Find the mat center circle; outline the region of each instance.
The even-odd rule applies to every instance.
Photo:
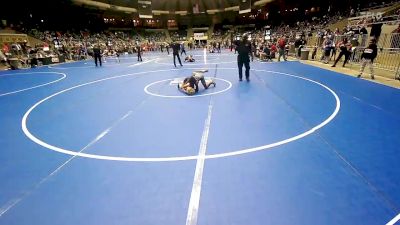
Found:
[[[130,76],[140,75],[144,73],[136,73],[132,74],[129,74],[106,78],[82,84],[60,91],[41,100],[32,106],[24,115],[21,122],[23,133],[34,142],[50,150],[70,155],[88,158],[104,160],[119,161],[142,162],[158,162],[173,161],[196,160],[201,156],[196,155],[169,157],[128,157],[92,154],[91,154],[71,149],[67,149],[52,145],[40,139],[30,132],[27,126],[27,122],[30,114],[33,110],[44,102],[66,92],[89,85],[92,85],[97,83],[120,78]],[[270,149],[282,145],[301,139],[315,132],[325,126],[333,120],[339,112],[341,103],[337,94],[327,86],[323,84],[313,80],[295,75],[286,73],[264,70],[252,70],[252,71],[269,73],[273,74],[277,74],[305,81],[315,84],[327,91],[335,98],[335,108],[329,116],[320,123],[312,127],[305,131],[300,132],[293,136],[282,139],[275,142],[254,147],[236,150],[234,149],[221,153],[213,154],[209,154],[204,156],[205,159],[229,157],[244,154]],[[224,70],[236,70],[236,68],[218,68]],[[155,83],[165,82],[172,79],[166,79],[168,80],[156,81]],[[148,71],[145,73],[152,73],[159,72],[161,71]],[[151,87],[154,83],[147,85],[147,87]],[[217,93],[209,93],[213,95]]]
[[[148,94],[153,96],[165,98],[189,98],[206,96],[218,94],[228,91],[232,87],[232,83],[230,81],[220,78],[215,78],[205,77],[206,80],[211,79],[216,82],[216,87],[212,86],[206,90],[199,82],[199,92],[194,95],[187,95],[180,91],[177,86],[179,81],[183,81],[184,78],[167,79],[153,82],[144,87],[144,91]]]

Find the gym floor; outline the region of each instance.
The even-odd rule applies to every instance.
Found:
[[[95,67],[92,60],[69,63],[18,71],[1,71],[0,76],[0,225],[38,224],[43,225],[133,224],[142,225],[266,225],[315,225],[372,225],[395,224],[400,218],[400,90],[394,88],[295,62],[251,62],[250,82],[239,82],[235,55],[228,51],[218,54],[207,54],[202,51],[191,51],[196,61],[175,69],[171,57],[164,53],[144,53],[143,62],[137,62],[135,56],[122,56],[119,63],[115,58],[107,58],[102,67]],[[177,89],[175,81],[191,74],[195,69],[209,69],[205,76],[215,79],[217,85],[206,90],[200,85],[200,92],[193,96],[186,96]]]

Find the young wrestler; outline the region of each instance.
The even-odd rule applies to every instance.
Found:
[[[185,78],[183,82],[178,84],[178,89],[189,95],[192,95],[198,92],[199,90],[198,83],[201,82],[204,88],[207,89],[212,85],[216,86],[216,84],[213,80],[207,81],[205,80],[204,75],[205,72],[208,72],[208,70],[200,70],[198,71],[194,71],[190,77]]]

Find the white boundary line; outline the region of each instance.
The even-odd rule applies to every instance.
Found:
[[[58,74],[62,75],[62,77],[56,80],[43,84],[27,88],[14,91],[0,94],[0,97],[17,93],[33,89],[41,87],[55,83],[60,81],[66,78],[68,76],[64,73],[54,72],[27,72],[29,73],[24,73],[8,74],[4,74],[0,76],[0,78],[4,76],[10,76],[26,74]]]
[[[58,69],[62,70],[71,69],[80,69],[89,68],[93,68],[97,67],[95,65],[89,66],[73,66],[69,67],[53,66],[49,65],[46,67],[53,69]],[[112,64],[108,65],[108,63],[102,65],[102,67],[112,67],[126,65],[130,64],[130,66],[132,66],[140,64],[141,63],[131,64],[135,62],[134,61],[130,62],[122,62],[120,63],[116,62]],[[156,59],[151,59],[143,57],[145,61],[143,63],[154,60]],[[75,63],[81,62],[82,61],[78,61],[74,62],[70,62],[70,64]]]
[[[238,61],[227,61],[225,62],[207,62],[199,63],[195,62],[193,63],[188,63],[182,64],[185,66],[200,66],[204,65],[221,64],[225,64],[234,63]],[[167,65],[172,65],[173,67],[173,62],[169,63],[159,62],[160,59],[155,61],[156,64]]]
[[[152,59],[147,61],[142,62],[127,66],[130,67],[134,67],[149,63],[153,61],[157,60],[157,57],[156,59]]]
[[[208,49],[204,48],[203,53],[203,60],[204,64],[207,64],[207,50]]]
[[[169,70],[164,70],[148,71],[122,75],[106,78],[82,84],[60,91],[45,98],[34,104],[24,115],[21,122],[22,129],[25,135],[34,142],[42,146],[51,150],[66,154],[95,159],[105,160],[139,162],[155,162],[178,161],[199,159],[197,155],[190,156],[172,157],[137,158],[133,157],[123,157],[100,155],[81,153],[51,145],[39,139],[32,134],[27,127],[27,121],[30,114],[34,109],[44,102],[56,96],[80,87],[104,81],[124,77],[152,73],[170,71],[181,70],[183,69],[171,69]],[[252,148],[237,150],[233,150],[229,152],[209,155],[205,155],[205,159],[218,158],[233,156],[269,149],[275,147],[295,141],[305,137],[311,134],[326,125],[334,119],[340,110],[341,103],[339,98],[335,92],[325,85],[307,78],[302,77],[290,74],[273,71],[263,70],[252,70],[255,71],[279,74],[305,80],[316,84],[328,90],[334,97],[336,101],[336,106],[334,112],[325,120],[323,122],[307,131],[290,138],[273,143]],[[235,70],[238,68],[220,68],[218,69]],[[201,68],[193,68],[196,69],[203,69]]]
[[[186,222],[186,225],[196,225],[197,223],[198,213],[200,201],[201,190],[205,159],[207,147],[209,133],[211,121],[212,109],[212,100],[210,100],[208,110],[208,114],[206,119],[200,144],[199,152],[197,161],[192,189],[188,210]]]
[[[74,155],[71,157],[52,172],[41,180],[41,181],[33,186],[33,189],[23,194],[18,198],[13,199],[8,202],[1,208],[0,209],[0,217],[2,216],[8,211],[20,202],[25,198],[31,194],[34,190],[38,188],[49,179],[75,158],[78,156]],[[134,111],[130,111],[127,113],[115,122],[112,125],[102,132],[88,144],[79,151],[79,153],[83,152],[84,151],[95,144],[96,143],[111,131],[112,128],[125,119],[130,116],[130,114]]]
[[[182,95],[178,96],[166,95],[157,94],[149,91],[150,86],[154,85],[155,84],[173,80],[175,79],[167,79],[151,83],[144,88],[144,90],[147,94],[158,97],[167,98],[186,98],[201,97],[213,95],[225,92],[229,90],[232,86],[232,83],[229,81],[224,79],[218,78],[214,78],[212,79],[219,80],[223,81],[227,83],[228,83],[228,87],[222,90],[215,92],[197,95]]]
[[[397,223],[399,220],[400,222],[400,212],[399,214],[386,224],[387,225],[393,225]]]

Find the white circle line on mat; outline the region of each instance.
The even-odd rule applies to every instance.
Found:
[[[158,97],[167,98],[188,98],[201,97],[213,95],[222,93],[227,91],[232,87],[232,83],[229,81],[224,79],[218,78],[211,78],[213,79],[223,81],[227,83],[228,83],[228,87],[222,90],[210,93],[195,95],[184,95],[176,96],[157,94],[150,91],[149,92],[149,88],[153,85],[164,82],[168,81],[172,81],[174,79],[167,79],[154,82],[147,85],[144,89],[145,92],[150,95]]]
[[[21,89],[14,91],[4,93],[0,93],[0,97],[13,94],[22,92],[34,89],[52,84],[60,81],[66,78],[68,76],[64,73],[54,72],[28,72],[26,73],[22,73],[8,74],[4,74],[0,75],[0,78],[4,76],[11,76],[27,74],[58,74],[62,75],[62,77],[56,80],[42,84],[27,88]]]
[[[168,157],[125,157],[113,156],[90,154],[66,149],[48,144],[33,135],[27,127],[27,121],[30,114],[35,108],[44,102],[58,95],[73,89],[111,79],[155,72],[170,71],[176,70],[175,68],[170,70],[161,70],[141,72],[138,73],[121,75],[102,79],[82,84],[63,90],[47,97],[34,104],[24,115],[21,122],[22,129],[25,135],[34,142],[44,147],[57,152],[75,156],[103,160],[134,162],[164,162],[173,161],[196,160],[200,157],[197,155],[188,156]],[[305,137],[317,131],[332,121],[339,112],[341,104],[339,97],[334,91],[327,86],[316,81],[306,78],[286,73],[264,70],[252,70],[254,71],[278,74],[308,81],[318,85],[329,91],[334,97],[336,101],[336,105],[335,109],[330,116],[321,123],[304,132],[292,137],[276,142],[256,147],[237,150],[233,150],[228,152],[203,156],[206,159],[220,158],[240,155],[260,151],[269,149],[295,141]],[[235,68],[218,68],[221,69],[237,69]]]

